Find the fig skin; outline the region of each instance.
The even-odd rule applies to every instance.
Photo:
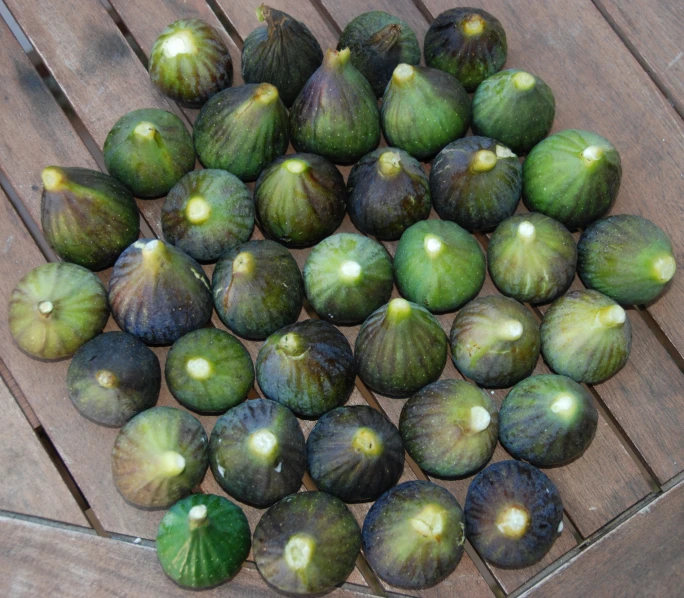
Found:
[[[382,99],[381,113],[382,127],[388,145],[402,149],[418,160],[426,161],[431,159],[450,143],[466,134],[471,121],[471,105],[469,97],[458,80],[445,72],[425,67],[401,64],[396,67]]]
[[[290,247],[305,247],[315,244],[331,234],[340,226],[346,211],[346,191],[343,177],[333,163],[326,159],[313,154],[300,153],[280,157],[263,170],[256,183],[254,193],[254,202],[259,225],[266,236]]]
[[[403,406],[400,418],[399,427],[404,445],[408,453],[425,472],[445,478],[466,476],[478,470],[490,460],[496,446],[498,437],[498,413],[496,405],[486,393],[474,385],[460,380],[441,380],[427,386],[413,396]]]
[[[50,166],[42,170],[43,189],[41,203],[41,222],[44,235],[49,244],[62,259],[95,271],[112,266],[122,251],[137,239],[139,232],[139,212],[133,196],[124,185],[109,175],[97,171],[81,168],[66,168]]]
[[[593,439],[598,425],[598,412],[591,395],[584,387],[564,376],[547,374],[527,378],[516,385],[504,399],[500,412],[499,436],[502,444],[511,455],[529,462],[538,467],[553,467],[567,464],[583,454]]]
[[[629,305],[650,303],[656,299],[674,276],[676,269],[676,262],[671,241],[664,231],[652,222],[637,215],[619,215],[596,221],[585,230],[580,239],[578,247],[578,272],[586,286],[607,295],[619,303]]]
[[[478,87],[472,100],[472,127],[474,135],[489,137],[498,140],[517,154],[526,154],[547,135],[552,126],[555,114],[555,100],[552,90],[541,78],[517,69],[506,69],[486,78]]]
[[[109,286],[109,300],[114,318],[121,329],[151,345],[169,345],[188,332],[203,327],[210,319],[212,312],[212,297],[209,282],[200,265],[181,250],[158,239],[140,239],[123,252],[113,268]]]
[[[487,387],[510,387],[530,375],[535,367],[539,356],[541,339],[538,322],[526,308],[516,301],[506,297],[496,295],[477,298],[460,311],[453,323],[450,336],[452,360],[459,371],[479,385]]]
[[[445,366],[447,355],[447,338],[440,324],[428,310],[416,304],[397,298],[373,312],[361,327],[355,343],[355,358],[358,375],[367,386],[383,395],[396,398],[408,397],[439,378]]]
[[[293,257],[283,246],[270,240],[249,241],[234,248],[216,264],[212,280],[214,304],[223,323],[236,334],[246,339],[263,340],[277,330],[296,321],[301,311],[304,293],[302,276]]]
[[[253,547],[254,558],[260,574],[273,587],[288,594],[318,594],[331,590],[337,585],[345,581],[354,568],[361,544],[361,533],[357,522],[344,503],[337,498],[322,492],[302,492],[288,496],[273,506],[263,515],[254,532]]]
[[[542,353],[546,362],[554,372],[569,377],[577,382],[595,384],[605,381],[622,368],[627,361],[631,348],[632,333],[630,321],[625,312],[618,304],[608,297],[594,290],[573,291],[555,301],[545,313],[541,327]]]
[[[424,43],[425,61],[427,66],[445,71],[458,79],[468,92],[474,92],[481,82],[501,69],[506,61],[507,53],[507,43],[505,31],[499,20],[489,13],[481,9],[465,7],[458,7],[443,12],[434,19],[426,34]]]
[[[212,432],[209,447],[210,461],[213,474],[217,481],[225,491],[239,501],[261,508],[265,508],[288,495],[296,492],[301,486],[306,466],[305,440],[298,421],[289,409],[271,400],[255,399],[246,402],[230,410],[218,419]]]
[[[323,60],[323,52],[317,40],[305,24],[295,19],[286,13],[263,4],[255,10],[258,20],[266,23],[266,27],[258,27],[249,34],[245,40],[242,51],[242,77],[246,83],[256,83],[267,82],[277,87],[284,105],[290,107],[308,80],[320,66]]]
[[[75,264],[59,262],[44,264],[33,269],[18,282],[10,296],[8,308],[8,323],[12,337],[21,350],[36,359],[53,360],[71,356],[84,344],[102,331],[109,316],[107,293],[98,277],[88,270]]]
[[[142,412],[127,422],[117,435],[112,452],[112,470],[115,485],[126,501],[135,506],[143,508],[166,508],[187,495],[202,481],[208,467],[208,438],[200,422],[189,413],[175,408],[157,406]]]
[[[379,148],[363,157],[351,170],[348,178],[347,189],[348,193],[347,202],[350,218],[358,230],[381,240],[398,240],[405,229],[418,221],[427,219],[430,213],[431,201],[428,178],[421,164],[406,152],[396,148]]]
[[[398,288],[402,295],[409,300],[422,306],[434,313],[452,311],[464,305],[478,294],[483,285],[486,273],[486,263],[484,254],[475,238],[455,223],[432,219],[415,224],[405,231],[397,247],[394,259],[394,271]]]
[[[392,260],[383,246],[367,237],[350,233],[340,233],[327,238],[313,248],[306,260],[303,271],[304,284],[307,298],[320,317],[338,325],[343,324],[360,324],[374,311],[389,300],[393,287]]]
[[[381,98],[396,66],[401,63],[416,65],[420,63],[421,51],[415,34],[408,24],[399,18],[382,11],[371,11],[360,14],[348,23],[341,34],[337,49],[341,50],[348,47],[351,51],[351,62],[369,82],[377,98]]]
[[[233,77],[233,66],[231,56],[219,33],[205,21],[195,18],[178,20],[167,26],[156,40],[150,53],[149,70],[151,81],[160,92],[184,106],[191,108],[199,108],[215,94],[232,85]]]
[[[266,397],[284,405],[301,417],[316,418],[346,402],[351,394],[355,383],[355,365],[352,350],[345,336],[335,326],[320,320],[308,320],[287,326],[270,335],[260,350],[256,362],[256,375],[259,386]]]
[[[492,229],[515,212],[522,192],[522,168],[517,156],[506,147],[492,139],[483,137],[471,136],[454,142],[445,147],[434,160],[430,175],[430,188],[435,209],[442,219],[454,221],[468,231],[487,231]]]
[[[104,160],[109,173],[129,188],[135,196],[142,198],[155,198],[166,194],[184,175],[193,170],[195,163],[195,153],[192,139],[180,118],[170,112],[153,108],[131,111],[119,119],[109,133],[104,144]]]
[[[184,251],[199,262],[214,262],[234,247],[249,240],[254,227],[255,218],[254,207],[249,189],[235,176],[223,170],[207,169],[189,172],[171,190],[165,200],[161,216],[162,230],[166,241]]]
[[[307,468],[318,489],[329,493],[347,502],[366,502],[374,500],[397,483],[403,471],[404,463],[404,450],[399,432],[386,416],[371,407],[360,405],[334,409],[321,417],[312,430],[307,440]]]
[[[254,181],[265,167],[276,158],[284,154],[288,148],[287,111],[280,98],[277,88],[267,83],[257,84],[248,84],[224,90],[213,97],[203,106],[194,124],[193,139],[198,158],[205,168],[226,170],[244,181]]]
[[[170,391],[179,402],[187,408],[202,413],[222,413],[245,400],[254,383],[254,366],[249,352],[237,338],[221,330],[213,328],[203,328],[189,333],[177,340],[170,349],[165,366],[165,378]]]
[[[337,164],[352,164],[377,147],[381,136],[379,112],[375,96],[369,83],[350,61],[350,50],[346,48],[338,52],[329,48],[326,52],[322,64],[307,82],[296,99],[290,112],[289,130],[292,143],[298,152],[307,152],[320,155]]]
[[[517,569],[530,566],[540,561],[550,550],[559,533],[559,527],[562,522],[563,507],[560,495],[554,483],[542,472],[533,466],[519,461],[501,461],[488,466],[475,477],[469,487],[464,509],[468,538],[481,557],[497,567],[505,569]],[[524,516],[528,519],[526,528],[518,529],[514,515]],[[508,518],[504,517],[510,509],[514,509]]]
[[[251,544],[251,535],[247,518],[239,506],[220,496],[208,494],[194,494],[174,504],[164,516],[159,525],[156,538],[157,555],[165,574],[182,587],[197,589],[213,587],[235,576],[248,556]],[[214,558],[206,558],[207,553]]]
[[[537,304],[553,301],[567,291],[574,278],[577,260],[577,248],[573,237],[562,224],[542,214],[531,213],[522,215],[514,215],[501,223],[490,238],[488,249],[489,270],[493,281],[502,293],[519,301]]]
[[[447,490],[428,481],[409,481],[396,486],[383,495],[371,508],[364,522],[362,535],[364,553],[373,570],[381,579],[394,586],[407,589],[417,590],[433,587],[448,577],[456,568],[462,556],[465,539],[463,512],[459,503]]]
[[[161,369],[157,356],[139,340],[128,334],[121,332],[109,332],[99,335],[88,342],[77,351],[72,360],[67,373],[67,388],[72,402],[81,415],[100,425],[118,427],[124,424],[135,415],[155,405],[158,399],[161,385]]]

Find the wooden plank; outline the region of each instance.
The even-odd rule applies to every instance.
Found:
[[[522,595],[527,597],[566,596],[594,596],[623,598],[681,596],[684,579],[684,536],[680,532],[684,524],[684,481],[680,483],[647,505],[630,518],[561,567],[555,572]]]

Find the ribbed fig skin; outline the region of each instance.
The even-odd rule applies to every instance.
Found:
[[[253,181],[268,164],[286,152],[288,145],[287,123],[288,115],[275,87],[266,83],[258,85],[248,84],[223,90],[205,104],[196,119],[193,131],[193,138],[199,161],[207,168],[226,170],[244,181]]]
[[[593,132],[572,129],[556,133],[538,144],[527,157],[523,165],[523,200],[530,210],[543,213],[561,222],[571,230],[585,227],[608,212],[619,191],[622,169],[619,153],[609,141]]]
[[[481,82],[501,69],[506,61],[507,53],[507,43],[505,31],[500,21],[484,10],[467,7],[459,7],[445,11],[436,17],[427,31],[424,44],[426,65],[446,72],[457,78],[468,92],[474,92]]]
[[[214,95],[224,89],[231,86],[233,79],[233,64],[228,50],[219,33],[207,23],[200,19],[194,18],[175,21],[165,28],[157,39],[151,51],[148,70],[153,84],[165,95],[189,108],[199,108]]]
[[[257,17],[266,23],[266,27],[258,27],[249,34],[245,40],[242,51],[242,77],[246,83],[256,83],[267,82],[277,87],[283,102],[287,107],[291,106],[307,81],[320,66],[323,60],[323,52],[317,40],[305,24],[295,19],[286,13],[262,4],[257,10]]]
[[[582,279],[587,286],[600,292],[623,304],[646,304],[657,298],[675,274],[676,266],[672,244],[668,236],[656,225],[647,219],[634,215],[616,215],[597,221],[584,230],[578,246],[578,271]]]

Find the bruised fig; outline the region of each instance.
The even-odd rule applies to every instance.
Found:
[[[378,145],[381,135],[377,101],[369,83],[350,61],[350,50],[346,48],[338,52],[331,49],[327,50],[322,64],[305,84],[293,105],[290,114],[289,130],[292,143],[297,151],[318,154],[336,163],[349,164],[355,162]]]
[[[112,452],[112,468],[115,485],[124,498],[133,505],[144,508],[166,508],[190,493],[203,479],[208,466],[208,438],[200,422],[187,412],[170,407],[153,407],[133,417],[120,431],[116,438]]]
[[[64,168],[50,166],[42,170],[43,190],[41,204],[41,224],[46,240],[60,257],[66,261],[78,264],[91,270],[100,270],[112,266],[122,251],[137,239],[139,231],[139,212],[133,196],[124,185],[112,177],[98,171],[80,168]]]

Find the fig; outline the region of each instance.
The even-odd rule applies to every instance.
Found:
[[[488,249],[489,270],[493,281],[502,293],[519,301],[536,304],[550,302],[563,294],[570,286],[574,278],[577,259],[577,248],[573,237],[562,224],[542,214],[535,213],[520,215],[514,215],[501,223],[490,238]]]
[[[544,315],[541,327],[541,345],[544,358],[554,372],[567,376],[578,382],[596,384],[609,378],[622,368],[627,361],[631,348],[631,325],[623,308],[610,298],[594,290],[572,291],[553,303]]]
[[[350,50],[346,48],[338,52],[331,49],[327,50],[321,65],[302,88],[291,109],[289,127],[291,141],[297,151],[318,154],[336,163],[343,164],[354,163],[377,146],[381,137],[379,114],[376,98],[369,83],[350,61]]]
[[[91,270],[100,270],[112,266],[122,251],[139,237],[139,212],[133,196],[124,185],[112,177],[101,172],[82,168],[65,168],[50,166],[42,170],[43,190],[41,204],[41,220],[43,232],[48,243],[63,260],[77,264]]]
[[[415,34],[408,24],[399,18],[382,11],[371,11],[360,14],[347,24],[340,37],[337,49],[349,48],[351,52],[351,62],[370,83],[377,98],[382,97],[395,67],[401,63],[416,65],[420,63],[421,51]]]
[[[266,27],[259,27],[251,32],[244,41],[242,52],[242,77],[246,83],[256,83],[267,82],[277,87],[284,105],[290,107],[307,81],[320,66],[323,60],[323,52],[317,40],[305,24],[295,19],[286,13],[262,4],[256,10],[256,16],[260,22],[265,22]]]
[[[441,218],[453,221],[469,231],[487,231],[492,229],[515,212],[522,190],[522,168],[517,156],[506,147],[489,138],[472,136],[453,142],[443,149],[433,162],[430,177],[430,186],[434,207]]]
[[[213,328],[203,328],[189,333],[177,340],[170,349],[165,366],[165,378],[170,391],[179,402],[187,408],[202,413],[222,413],[245,400],[254,383],[254,366],[249,352],[237,338],[221,330]]]
[[[340,226],[346,211],[346,193],[344,179],[333,163],[317,155],[304,153],[284,156],[271,163],[260,175],[254,190],[254,203],[259,224],[265,235],[291,247],[303,247],[313,245],[328,236]]]
[[[150,53],[148,68],[152,82],[159,91],[184,106],[191,108],[199,108],[215,94],[232,85],[233,77],[233,64],[228,50],[220,34],[205,21],[195,18],[177,20],[167,26],[157,38]]]
[[[260,350],[256,362],[256,374],[259,386],[266,397],[285,405],[300,417],[316,418],[330,410],[345,403],[353,390],[355,382],[355,368],[352,350],[346,338],[335,326],[320,320],[308,320],[287,326],[270,335]]]
[[[453,222],[431,219],[414,224],[404,232],[396,250],[394,261],[394,270],[398,288],[403,296],[433,312],[453,311],[474,298],[480,290],[484,282],[486,271],[485,256],[479,244],[472,235]]]
[[[657,298],[675,274],[676,264],[672,244],[666,233],[651,221],[636,215],[618,215],[599,220],[588,227],[581,236],[578,247],[578,271],[587,287],[597,290],[620,303],[629,305],[649,303]]]
[[[350,218],[358,230],[382,240],[397,240],[406,228],[419,221],[427,219],[430,213],[431,202],[428,178],[420,163],[404,151],[394,148],[380,148],[366,155],[351,169],[348,179],[348,194],[347,201]]]
[[[362,536],[364,553],[373,570],[381,579],[397,587],[414,590],[425,589],[436,585],[448,577],[456,568],[463,554],[465,538],[463,512],[458,502],[446,489],[426,481],[409,481],[401,484],[386,492],[371,508],[364,522]]]
[[[195,153],[191,137],[180,118],[169,112],[158,109],[150,108],[131,111],[118,120],[107,136],[104,146],[104,160],[109,173],[129,188],[135,196],[143,198],[152,198],[164,195],[186,174],[195,168]]]
[[[72,360],[67,373],[67,386],[70,398],[75,407],[83,416],[96,423],[107,426],[121,426],[134,416],[156,404],[161,386],[161,369],[157,356],[139,340],[128,334],[121,332],[108,332],[99,335],[86,343],[77,351]]]
[[[585,227],[608,212],[619,191],[622,171],[620,156],[614,146],[606,139],[592,132],[579,130],[565,130],[551,136],[540,143],[528,155],[523,165],[523,200],[530,210],[542,213],[559,221],[571,230]]]
[[[358,524],[343,502],[337,498],[322,492],[304,492],[288,496],[270,508],[262,517],[255,529],[253,541],[253,551],[256,564],[261,575],[270,585],[283,592],[291,594],[316,594],[326,592],[345,581],[354,568],[361,544],[361,534]]]
[[[472,101],[472,128],[474,134],[496,139],[517,154],[526,154],[547,135],[552,126],[555,114],[555,100],[552,90],[541,78],[521,70],[507,69],[491,75],[478,86]]]
[[[158,406],[141,412],[126,423],[117,435],[112,452],[112,467],[114,482],[118,490],[127,501],[135,506],[145,508],[166,508],[187,495],[202,481],[208,467],[208,438],[200,422],[189,413],[175,408]]]
[[[361,326],[355,344],[355,356],[358,375],[367,386],[383,395],[397,398],[408,397],[439,378],[445,366],[447,355],[447,340],[441,325],[429,311],[423,307],[399,297],[373,312]]]
[[[489,461],[497,444],[498,424],[497,406],[484,391],[472,384],[459,380],[442,380],[431,384],[419,391],[404,404],[401,413],[399,427],[406,450],[422,470],[430,474],[446,478],[466,476],[478,470]]]
[[[502,444],[511,455],[529,462],[538,467],[552,467],[567,464],[582,455],[594,437],[598,422],[598,412],[590,393],[582,386],[565,376],[546,374],[531,377],[519,382],[508,394],[501,405],[499,435]]]
[[[306,260],[303,271],[304,284],[307,298],[320,317],[336,324],[358,324],[364,321],[371,313],[389,300],[393,287],[393,275],[391,258],[383,246],[367,237],[349,233],[340,233],[327,238],[313,248]]]
[[[301,485],[306,466],[305,440],[298,421],[289,409],[273,401],[262,399],[248,401],[230,410],[218,419],[211,434],[209,449],[211,468],[217,481],[226,492],[238,500],[263,509],[290,494],[297,492]]]
[[[371,407],[360,405],[334,409],[321,417],[312,430],[307,441],[307,458],[308,470],[318,489],[338,497],[347,502],[365,502],[374,500],[397,483],[403,471],[404,463],[404,450],[399,432],[386,416]]]
[[[453,322],[450,337],[452,360],[459,371],[479,385],[489,387],[510,387],[530,375],[536,365],[540,351],[540,335],[539,324],[529,310],[513,299],[497,295],[477,298],[462,309]]]
[[[468,538],[482,558],[500,568],[513,569],[528,567],[540,561],[550,550],[555,540],[562,530],[563,507],[560,495],[554,483],[542,472],[533,466],[519,461],[501,461],[488,466],[473,479],[468,490],[464,511]]]
[[[255,221],[254,206],[248,188],[235,176],[223,170],[207,169],[189,172],[171,190],[165,200],[161,218],[162,230],[166,241],[184,251],[199,262],[214,262],[234,247],[249,240],[253,230]]]
[[[424,43],[425,61],[427,66],[445,71],[458,79],[468,92],[474,92],[481,82],[501,69],[506,61],[507,53],[507,43],[505,31],[499,20],[484,10],[466,7],[459,7],[445,11],[436,17],[427,31]]]
[[[223,323],[235,333],[247,339],[261,340],[283,327],[296,321],[301,311],[304,293],[302,276],[293,257],[283,246],[268,239],[248,242],[234,248],[216,264],[212,280],[212,286],[215,307]]]
[[[395,68],[382,100],[381,112],[382,128],[388,144],[404,150],[417,159],[425,161],[433,157],[449,143],[465,135],[471,122],[471,103],[466,91],[456,78],[440,70],[402,63]]]
[[[169,345],[190,331],[203,327],[210,319],[212,312],[212,298],[209,282],[200,265],[181,250],[158,239],[140,239],[123,252],[113,268],[109,286],[109,300],[115,320],[122,330],[139,338],[148,345]]]
[[[266,82],[258,85],[252,84],[226,89],[212,97],[202,108],[194,124],[193,137],[198,158],[205,168],[226,170],[244,181],[253,181],[269,163],[286,152],[288,145],[287,122],[287,110],[280,99],[278,89]]]
[[[107,293],[98,277],[83,267],[73,264],[60,262],[44,264],[33,269],[18,282],[10,296],[8,310],[8,320],[10,332],[17,345],[30,356],[38,359],[51,360],[71,356],[84,344],[102,331],[109,316]]]
[[[159,525],[156,538],[157,555],[164,572],[177,584],[190,589],[200,589],[215,586],[231,578],[238,573],[250,550],[251,536],[247,519],[242,509],[224,497],[208,494],[194,494],[174,504],[164,516]]]

